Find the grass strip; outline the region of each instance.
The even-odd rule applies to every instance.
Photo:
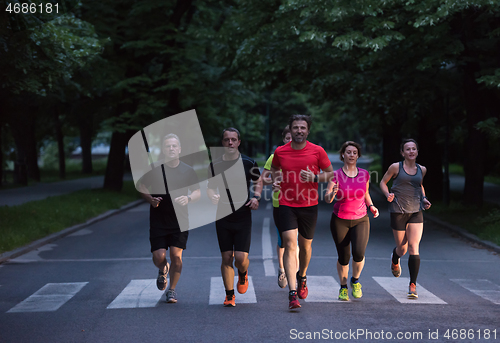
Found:
[[[16,206],[6,206],[0,207],[0,253],[20,247],[46,236],[77,224],[83,223],[92,218],[112,209],[117,209],[124,205],[140,198],[139,194],[135,189],[132,181],[125,181],[121,192],[115,192],[102,189],[95,189],[81,190],[73,193],[30,202]]]
[[[449,223],[460,227],[475,235],[481,239],[492,242],[500,246],[500,206],[490,203],[484,203],[482,207],[464,205],[460,200],[461,194],[452,191],[450,205],[446,206],[442,202],[434,201],[429,213],[442,220]]]

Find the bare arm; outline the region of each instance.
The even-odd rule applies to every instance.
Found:
[[[326,203],[331,203],[335,197],[338,191],[338,183],[334,180],[332,178],[332,180],[328,182],[327,189],[325,195],[325,199],[324,199]]]
[[[263,186],[262,175],[260,176],[258,180],[253,182],[253,191],[254,195],[260,197],[262,192]],[[248,204],[245,205],[250,207],[250,209],[254,210],[258,209],[259,205],[259,201],[255,198],[251,198],[247,203]]]
[[[389,190],[387,186],[387,183],[398,173],[399,167],[398,163],[393,163],[388,169],[384,176],[383,177],[380,183],[380,188],[384,194],[387,199],[388,202],[392,202],[394,199],[394,194],[389,192]]]
[[[271,170],[264,169],[262,174],[261,177],[263,184],[263,186],[268,185],[273,183],[272,181]]]
[[[200,189],[198,189],[194,191],[188,196],[180,196],[174,199],[174,201],[182,206],[186,206],[190,202],[189,199],[190,198],[191,198],[191,202],[195,202],[199,200],[201,195],[201,193]]]
[[[318,174],[314,174],[308,167],[307,170],[301,170],[300,173],[301,180],[305,182],[314,182],[317,175],[318,179],[317,182],[329,182],[333,176],[334,171],[332,166],[330,163],[330,166],[324,169],[322,173]]]
[[[373,205],[373,202],[369,193],[369,180],[366,185],[365,202],[365,203],[374,216],[374,218],[377,218],[379,216],[379,212],[377,208]]]
[[[159,203],[163,200],[161,197],[153,197],[151,196],[149,191],[145,185],[141,183],[139,185],[139,191],[141,192],[141,196],[152,206],[154,207],[158,207]]]
[[[423,201],[424,209],[426,210],[430,208],[432,204],[430,202],[427,198],[426,195],[425,190],[423,184],[421,184],[421,186],[423,197]],[[423,178],[425,175],[426,173],[426,168],[427,167],[421,166]],[[422,183],[423,181],[423,179],[422,178]]]
[[[220,195],[213,189],[207,188],[207,195],[210,200],[211,200],[212,204],[217,205],[220,198]]]

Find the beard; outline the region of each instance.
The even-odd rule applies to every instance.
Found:
[[[307,134],[303,134],[305,135],[292,135],[292,141],[295,143],[303,143],[307,138]]]

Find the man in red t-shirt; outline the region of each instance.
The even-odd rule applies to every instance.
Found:
[[[333,175],[333,168],[324,149],[306,140],[310,131],[311,121],[310,116],[302,115],[292,115],[289,120],[289,125],[292,135],[292,141],[276,149],[272,163],[271,172],[275,188],[281,189],[279,200],[279,211],[280,231],[285,249],[284,258],[284,265],[289,287],[289,309],[301,307],[298,298],[305,299],[308,294],[306,274],[310,259],[312,250],[311,246],[316,225],[318,208],[318,182],[328,182]],[[297,268],[295,259],[297,246],[297,231],[300,250],[299,255],[299,269],[296,275]],[[278,179],[278,173],[281,168],[282,176]]]

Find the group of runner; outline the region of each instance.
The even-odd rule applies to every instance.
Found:
[[[267,162],[261,176],[257,163],[239,152],[241,141],[240,132],[234,128],[223,129],[222,136],[224,154],[212,162],[209,168],[209,181],[207,187],[207,196],[217,208],[216,231],[222,258],[221,272],[226,294],[223,304],[229,307],[235,306],[234,279],[234,264],[238,272],[237,291],[244,294],[248,288],[248,274],[252,221],[251,210],[258,209],[263,185],[272,184],[273,192],[273,215],[278,234],[277,252],[279,264],[278,283],[281,288],[289,286],[289,310],[301,307],[299,300],[308,297],[307,272],[312,253],[312,246],[318,214],[318,182],[328,182],[324,200],[329,204],[336,198],[330,223],[330,229],[338,254],[337,269],[340,283],[339,300],[349,300],[347,281],[352,250],[351,294],[355,299],[363,296],[359,280],[365,261],[365,252],[369,237],[370,226],[368,209],[375,219],[379,214],[369,194],[370,173],[356,165],[361,153],[361,145],[352,141],[345,142],[339,151],[339,158],[345,164],[335,172],[324,148],[307,141],[311,126],[311,117],[304,115],[292,115],[282,135],[284,144],[276,149]],[[167,292],[167,302],[177,302],[175,287],[182,269],[182,252],[186,247],[188,231],[181,232],[179,222],[187,219],[187,203],[200,200],[200,189],[193,169],[179,160],[180,142],[178,137],[171,134],[164,137],[162,150],[166,162],[141,179],[139,186],[144,198],[150,203],[150,240],[154,263],[159,270],[157,281],[158,290],[166,290],[168,272],[170,276],[170,286]],[[425,196],[422,180],[426,172],[426,168],[416,163],[418,148],[416,141],[407,138],[401,145],[402,162],[391,164],[380,183],[380,187],[390,204],[391,224],[396,244],[391,257],[391,271],[396,278],[401,275],[400,259],[408,250],[410,255],[408,262],[410,277],[408,297],[417,298],[416,283],[420,262],[418,249],[423,230],[423,209],[428,209],[432,205]],[[245,175],[247,195],[233,198],[229,190],[234,183],[241,181],[228,172],[221,178],[211,177],[229,169],[238,159],[242,161]],[[154,177],[164,180],[174,178],[177,185],[176,194],[149,194],[148,189]],[[224,217],[221,209],[229,203],[234,212]],[[171,266],[167,262],[166,251],[170,248]],[[386,183],[394,179],[390,192]]]

